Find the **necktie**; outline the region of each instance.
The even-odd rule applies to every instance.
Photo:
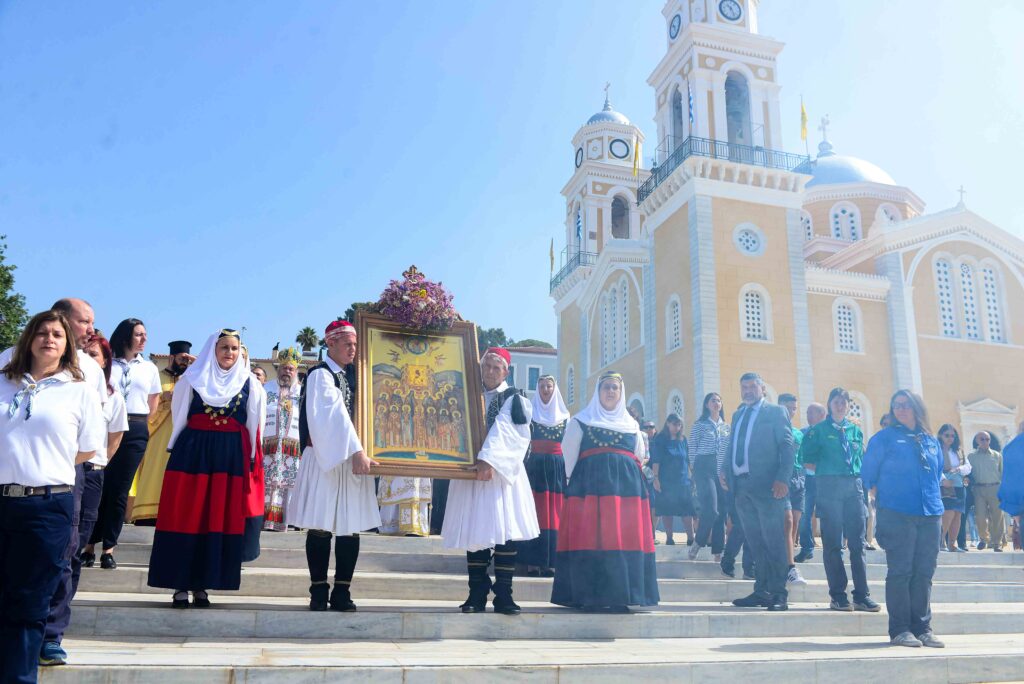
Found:
[[[753,412],[752,407],[748,406],[744,408],[744,412],[737,430],[735,456],[735,464],[737,468],[742,468],[746,463],[746,439],[750,418]]]

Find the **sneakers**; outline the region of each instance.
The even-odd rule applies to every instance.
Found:
[[[696,544],[694,544],[689,547],[688,554],[688,558],[691,562],[697,560],[700,554],[702,547]]]
[[[853,607],[855,611],[868,612],[878,612],[882,609],[878,603],[873,601],[870,597],[865,597],[860,600],[854,600]]]
[[[909,631],[898,634],[890,639],[890,644],[895,646],[914,647],[920,647],[924,644]]]
[[[751,607],[762,607],[766,608],[773,603],[772,598],[753,593],[745,597],[734,599],[732,602],[733,606],[746,608]]]
[[[854,611],[854,606],[849,601],[847,597],[844,595],[841,597],[832,599],[830,603],[830,609],[832,610],[844,612],[850,612]]]
[[[797,563],[802,563],[814,557],[813,550],[801,550],[793,560]]]
[[[723,575],[734,580],[735,576],[735,570],[733,566],[727,566],[723,564],[719,564]]]
[[[802,576],[799,570],[794,566],[789,569],[787,577],[787,583],[795,585],[806,585],[807,581]]]
[[[945,644],[936,638],[932,632],[927,632],[918,636],[917,639],[921,645],[931,648],[944,648]]]
[[[48,641],[43,644],[38,660],[40,666],[57,666],[66,664],[67,660],[67,653],[58,642]]]
[[[983,550],[987,547],[985,541],[979,541],[977,545],[977,550]]]

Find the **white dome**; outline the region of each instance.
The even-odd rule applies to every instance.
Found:
[[[819,154],[817,159],[801,164],[795,171],[812,175],[812,179],[806,184],[807,188],[823,185],[869,182],[896,186],[895,180],[884,170],[872,163],[858,158],[836,154],[828,140],[819,144]]]
[[[588,119],[586,126],[597,123],[613,123],[626,125],[630,125],[628,118],[622,114],[613,110],[607,98],[606,98],[603,109]]]

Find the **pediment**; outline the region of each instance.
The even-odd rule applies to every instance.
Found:
[[[958,408],[961,414],[966,413],[996,415],[1016,416],[1016,407],[1009,407],[1004,405],[999,402],[989,398],[983,398],[973,402],[966,403],[958,402]]]

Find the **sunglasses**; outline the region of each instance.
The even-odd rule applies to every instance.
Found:
[[[892,410],[907,410],[913,408],[911,404],[906,402],[896,402],[892,404]]]

